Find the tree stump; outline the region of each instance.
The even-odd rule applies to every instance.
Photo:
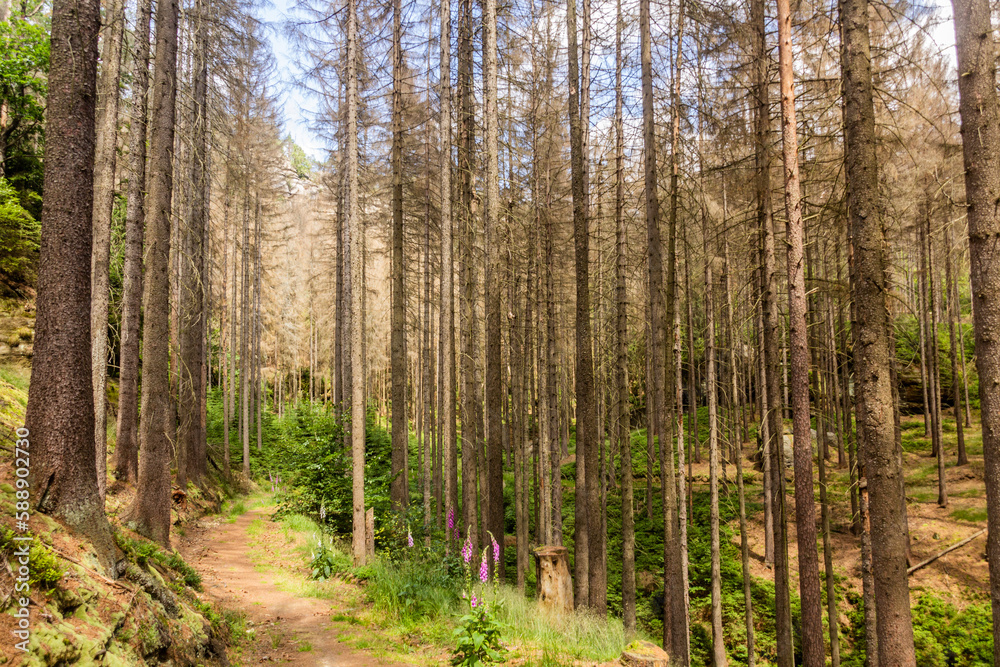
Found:
[[[560,546],[544,546],[533,550],[536,561],[539,601],[542,605],[561,612],[574,610],[572,579],[568,567],[568,552],[566,547]]]
[[[624,651],[620,659],[621,664],[625,667],[668,667],[669,663],[669,656],[662,648],[650,642],[638,640],[631,643]]]

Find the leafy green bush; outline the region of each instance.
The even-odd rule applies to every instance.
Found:
[[[6,179],[0,177],[0,277],[9,284],[29,284],[34,281],[40,242],[40,225],[22,205],[17,192]]]
[[[61,580],[64,573],[57,556],[38,539],[34,539],[31,543],[28,556],[29,579],[28,583],[32,586],[38,586],[44,588],[50,588]],[[13,560],[13,554],[24,543],[14,540],[17,535],[12,529],[0,527],[0,552],[5,560]]]
[[[496,616],[502,611],[503,599],[498,596],[499,582],[498,570],[499,562],[499,546],[491,534],[492,549],[489,545],[482,551],[481,560],[475,557],[473,546],[468,538],[462,548],[464,579],[462,598],[469,605],[468,612],[459,619],[458,627],[452,632],[457,644],[450,664],[462,667],[474,667],[505,662],[506,651],[501,642],[503,628]],[[482,586],[475,585],[472,570],[476,561],[480,561],[478,577]],[[492,587],[486,588],[489,581],[489,555],[492,550],[493,569]]]
[[[309,566],[310,570],[310,576],[313,580],[324,581],[349,570],[351,566],[351,561],[349,557],[338,550],[321,535],[318,539],[317,548],[313,551]]]
[[[990,603],[986,601],[974,602],[960,611],[953,605],[928,592],[921,596],[912,609],[912,614],[918,667],[985,667],[993,663],[993,646]]]

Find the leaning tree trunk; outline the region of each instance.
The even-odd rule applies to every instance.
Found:
[[[854,310],[852,321],[857,427],[862,463],[870,494],[870,514],[873,576],[877,611],[878,656],[880,665],[912,665],[915,661],[906,558],[907,544],[905,511],[900,495],[904,490],[900,451],[896,443],[890,378],[892,351],[888,337],[888,286],[885,231],[878,191],[878,166],[875,148],[875,124],[867,0],[841,0],[842,63],[847,191],[853,257],[851,282]]]
[[[140,319],[142,292],[143,230],[145,218],[144,202],[146,177],[146,133],[148,104],[151,0],[142,0],[137,7],[135,39],[136,48],[133,61],[133,102],[129,138],[129,172],[125,228],[126,235],[122,311],[118,422],[115,453],[115,478],[134,484],[138,479],[138,426],[139,422],[138,403],[140,352]]]
[[[18,430],[18,447],[29,448],[33,455],[29,478],[35,509],[52,514],[92,541],[102,568],[112,573],[115,561],[115,546],[96,482],[93,391],[90,354],[91,326],[90,315],[94,148],[97,47],[100,13],[98,0],[55,0],[52,7],[51,52],[47,106],[45,180],[36,304],[36,336],[24,431]]]
[[[1000,251],[996,242],[1000,235],[1000,216],[994,206],[1000,197],[1000,116],[996,88],[996,54],[990,4],[985,0],[953,0],[959,77],[959,84],[968,221],[976,358],[979,381],[989,529],[988,540],[995,663],[1000,663]]]
[[[166,430],[170,405],[169,346],[169,269],[173,176],[172,153],[174,142],[178,24],[178,0],[161,0],[156,7],[156,58],[154,67],[149,170],[150,176],[146,230],[143,312],[144,316],[140,418],[140,440],[139,481],[136,498],[129,512],[130,522],[139,533],[165,546],[169,546],[170,508],[170,463],[172,455],[172,441]]]

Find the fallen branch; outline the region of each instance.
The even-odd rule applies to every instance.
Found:
[[[907,569],[908,575],[924,567],[950,552],[955,550],[967,544],[986,532],[988,529],[983,529],[949,547],[937,554]]]

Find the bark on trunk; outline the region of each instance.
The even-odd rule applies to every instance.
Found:
[[[852,324],[857,425],[862,465],[869,483],[873,577],[877,616],[879,662],[883,665],[912,665],[915,661],[906,566],[906,523],[902,499],[903,483],[900,451],[896,445],[890,377],[892,350],[888,338],[888,323],[885,231],[879,200],[867,0],[841,0],[842,58],[846,168],[851,245],[853,253],[851,283],[854,307]]]
[[[364,299],[363,290],[364,239],[358,202],[358,104],[358,75],[357,70],[358,32],[356,0],[347,0],[347,110],[346,115],[347,151],[347,227],[350,231],[351,283],[350,301],[351,319],[350,340],[351,372],[351,422],[353,535],[352,540],[353,559],[355,566],[365,565],[367,559],[364,485],[365,467],[365,424],[366,414],[363,344],[364,327],[363,312]]]
[[[98,491],[101,498],[105,497],[107,478],[107,389],[109,281],[111,233],[117,152],[117,126],[119,102],[119,85],[124,22],[124,0],[112,0],[107,9],[102,39],[101,70],[97,93],[96,126],[96,142],[94,162],[92,277],[91,331],[92,335],[92,369],[94,397],[96,458]]]
[[[802,626],[801,630],[802,656],[804,667],[821,667],[824,663],[821,598],[816,545],[817,540],[810,429],[809,363],[805,281],[804,230],[801,205],[791,29],[792,20],[789,0],[778,0],[777,4],[783,152],[785,196],[787,261],[789,300],[789,321],[788,338],[790,378],[788,383],[793,420],[793,446],[795,502]]]
[[[136,48],[133,60],[133,106],[131,114],[129,142],[129,171],[125,226],[126,230],[125,246],[124,283],[122,302],[121,365],[119,384],[119,405],[115,457],[115,478],[135,485],[138,479],[138,394],[142,281],[143,229],[145,220],[146,146],[147,111],[148,103],[151,0],[142,0],[137,7],[135,39]]]
[[[483,13],[484,108],[485,114],[485,161],[486,183],[485,220],[487,255],[485,285],[490,286],[485,290],[486,338],[486,388],[488,464],[487,468],[488,506],[486,527],[492,534],[492,538],[502,544],[504,539],[502,404],[503,400],[501,342],[501,291],[499,287],[502,274],[500,251],[501,237],[499,227],[499,131],[497,69],[497,0],[484,0]],[[497,563],[500,577],[504,576],[504,558]]]
[[[979,375],[982,427],[989,530],[988,544],[993,618],[994,662],[1000,664],[1000,255],[996,242],[1000,234],[1000,219],[994,205],[1000,197],[1000,124],[996,88],[996,54],[990,4],[984,0],[953,0],[959,77],[959,84],[970,254],[970,270],[974,317],[976,362]]]
[[[440,145],[441,287],[440,323],[439,328],[441,359],[439,366],[441,379],[440,402],[442,409],[440,413],[441,482],[443,498],[441,505],[446,516],[451,516],[457,506],[457,483],[452,474],[457,453],[455,435],[456,418],[455,409],[454,300],[452,195],[451,178],[451,85],[450,81],[451,61],[451,17],[450,0],[442,0],[441,6],[440,61]]]
[[[401,45],[401,32],[402,10],[400,0],[393,0],[392,71],[393,80],[392,97],[392,194],[391,313],[391,377],[392,389],[390,497],[392,511],[404,512],[409,501],[405,494],[406,480],[405,457],[408,444],[408,418],[406,406],[407,384],[406,363],[406,304],[403,247],[403,176],[402,153],[403,148],[402,101],[403,53]]]
[[[621,0],[616,0],[615,77],[615,205],[614,209],[616,237],[616,325],[614,377],[615,417],[615,440],[621,460],[621,508],[623,539],[622,589],[623,617],[626,636],[629,640],[636,630],[635,532],[631,442],[627,378],[627,327],[626,250],[627,236],[625,223],[623,99],[622,78],[623,63],[622,50],[622,35],[624,28]]]
[[[957,279],[953,272],[952,251],[951,223],[949,220],[945,225],[944,243],[945,247],[945,287],[947,298],[947,311],[949,330],[949,352],[951,371],[951,378],[953,401],[953,412],[955,419],[957,442],[957,465],[964,465],[968,463],[968,457],[966,452],[962,406],[961,385],[958,380],[959,376],[957,359],[958,355],[958,338],[956,334],[956,324],[959,314],[959,308]]]
[[[141,387],[139,481],[136,498],[128,515],[137,532],[165,546],[169,546],[170,508],[170,463],[172,452],[171,434],[166,431],[170,406],[169,333],[170,293],[169,276],[171,200],[173,184],[172,155],[174,140],[178,19],[179,8],[176,0],[161,0],[156,7],[156,59],[154,68],[149,171],[151,176],[147,201],[147,212],[143,310],[144,314],[143,375]]]
[[[115,546],[98,489],[95,459],[93,390],[90,353],[91,255],[93,240],[93,180],[95,136],[94,131],[98,32],[100,17],[98,0],[56,0],[52,7],[50,71],[48,81],[45,176],[36,305],[34,355],[24,431],[18,430],[18,446],[33,452],[29,481],[36,509],[54,515],[93,542],[101,566],[114,577]]]
[[[204,236],[208,220],[208,201],[206,197],[207,121],[207,91],[208,81],[207,58],[207,21],[204,2],[199,2],[195,40],[193,110],[194,115],[191,160],[192,197],[189,221],[182,235],[185,240],[182,260],[185,264],[181,294],[181,352],[179,408],[180,426],[178,430],[178,485],[185,490],[187,480],[200,483],[207,470],[201,418],[202,399],[205,393],[202,365],[204,354],[205,260]]]

